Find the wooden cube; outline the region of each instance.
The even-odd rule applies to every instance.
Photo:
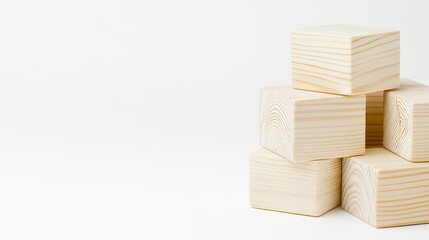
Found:
[[[383,111],[384,113],[383,101],[384,91],[366,94],[366,131],[365,135],[366,143],[366,147],[378,147],[382,146],[383,138]]]
[[[429,87],[417,83],[412,86],[409,81],[398,89],[385,92],[384,105],[385,103],[384,126],[384,132],[383,143],[384,147],[406,159],[413,162],[422,162],[429,161]]]
[[[261,89],[260,116],[260,145],[293,162],[301,162],[322,159],[340,158],[343,157],[363,154],[365,150],[365,95],[351,96],[344,96],[297,90],[287,87],[270,87]]]
[[[343,160],[342,175],[342,208],[366,222],[376,227],[389,227],[425,223],[429,223],[429,163],[412,163],[383,148],[372,148],[366,150],[365,155],[361,156],[348,157]]]
[[[383,137],[384,105],[384,91],[383,91],[366,94],[366,147],[381,147],[383,144]],[[400,78],[400,87],[403,88],[408,87],[425,86],[422,84],[417,82],[410,79],[404,78]]]
[[[399,31],[366,27],[353,26],[347,25],[328,25],[318,27],[304,28],[292,32],[292,37],[291,41],[292,45],[292,77],[293,87],[299,89],[338,94],[351,95],[370,93],[399,87],[400,39]]]
[[[250,161],[250,203],[252,207],[257,208],[285,212],[313,216],[319,216],[340,205],[341,175],[341,159],[334,159],[314,161],[302,163],[295,163],[287,160],[265,149],[261,149],[252,154]]]

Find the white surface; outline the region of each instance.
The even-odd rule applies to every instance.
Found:
[[[377,230],[339,209],[318,218],[314,218],[250,209],[247,198],[248,156],[258,145],[258,96],[260,87],[290,83],[289,31],[301,27],[337,23],[365,25],[401,29],[402,75],[428,84],[427,58],[429,51],[428,5],[423,1],[238,1],[234,0],[202,1],[176,0],[148,1],[4,1],[0,3],[0,239],[286,239],[428,239],[429,225],[424,225]]]

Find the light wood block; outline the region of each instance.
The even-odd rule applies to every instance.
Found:
[[[301,162],[322,159],[338,158],[356,155],[363,154],[365,150],[365,95],[351,96],[344,96],[297,90],[287,87],[270,87],[261,89],[260,116],[260,145],[293,162]]]
[[[383,101],[384,91],[366,94],[366,131],[365,135],[366,143],[366,147],[378,147],[382,146],[383,138],[383,112],[384,110],[383,105]]]
[[[383,144],[383,137],[384,105],[384,91],[383,91],[366,94],[366,148],[381,147]],[[403,88],[408,87],[425,86],[422,84],[417,82],[410,79],[404,78],[400,78],[400,87]]]
[[[399,87],[400,41],[399,31],[366,27],[343,25],[329,25],[318,27],[304,28],[292,32],[291,40],[292,46],[292,80],[294,88],[313,91],[348,95],[365,94]]]
[[[366,150],[365,155],[361,156],[348,157],[343,160],[342,175],[342,208],[366,222],[376,227],[389,227],[425,223],[429,223],[429,163],[412,163],[383,148],[372,148]]]
[[[404,158],[413,162],[422,162],[429,161],[429,87],[422,85],[410,85],[409,81],[398,89],[385,92],[384,105],[385,103],[384,126],[384,132],[383,143],[384,147]]]
[[[251,155],[250,162],[250,203],[252,207],[257,208],[299,214],[313,216],[319,216],[340,205],[341,175],[341,159],[334,159],[314,161],[303,163],[297,163],[291,162],[265,149],[260,149]]]

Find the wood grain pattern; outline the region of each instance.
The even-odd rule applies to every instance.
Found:
[[[365,96],[344,96],[305,91],[296,90],[289,87],[272,87],[261,89],[260,115],[260,145],[291,161],[300,162],[324,159],[337,158],[356,155],[363,154],[365,149]]]
[[[365,155],[361,156],[348,157],[343,160],[342,175],[342,208],[366,222],[376,227],[389,227],[425,223],[429,223],[429,163],[412,163],[383,148],[372,148],[366,150]]]
[[[291,38],[292,46],[291,52],[292,58],[292,79],[293,87],[299,89],[322,92],[349,95],[353,95],[369,93],[395,88],[399,86],[400,40],[399,35],[399,31],[364,27],[345,25],[329,25],[324,26],[300,29],[292,32]]]
[[[314,161],[303,163],[297,163],[291,162],[265,149],[261,149],[252,154],[250,161],[250,203],[252,207],[257,208],[299,214],[313,216],[319,216],[340,205],[341,173],[341,159],[334,159]]]
[[[417,84],[412,84],[409,81],[397,90],[386,91],[384,100],[385,104],[383,146],[391,151],[408,160],[414,162],[424,162],[429,161],[429,87]]]
[[[383,146],[383,133],[384,111],[384,91],[383,91],[366,94],[366,147],[379,147]],[[400,87],[403,88],[408,87],[425,86],[422,84],[417,82],[410,79],[404,78],[400,78]]]
[[[366,143],[366,147],[378,147],[382,146],[383,138],[383,116],[384,108],[383,103],[384,91],[366,94],[366,131],[365,135]]]

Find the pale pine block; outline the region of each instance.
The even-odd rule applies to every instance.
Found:
[[[422,162],[429,161],[429,87],[409,81],[398,89],[385,92],[384,105],[385,103],[383,146],[391,151],[408,160],[414,162]]]
[[[250,162],[250,203],[252,207],[262,209],[292,213],[313,216],[319,216],[340,205],[341,175],[341,159],[332,159],[306,162],[304,163],[295,163],[287,160],[267,150],[262,148],[251,155]]]
[[[347,95],[353,95],[371,93],[399,87],[400,41],[400,31],[347,25],[329,25],[317,27],[304,28],[292,32],[291,39],[292,47],[291,51],[292,59],[292,84],[294,88],[306,90]]]
[[[429,223],[429,163],[412,163],[383,148],[371,148],[366,150],[366,155],[344,158],[342,169],[342,208],[371,225],[380,228],[425,223]]]
[[[344,96],[297,90],[287,86],[283,87],[270,87],[261,89],[260,116],[260,145],[293,162],[301,162],[322,159],[338,158],[356,155],[363,154],[365,150],[365,95],[351,96]]]
[[[383,137],[384,105],[384,90],[379,92],[375,92],[366,94],[366,147],[379,147],[383,145]],[[423,84],[417,82],[410,79],[404,78],[400,78],[400,87],[403,88],[407,87],[424,86]]]
[[[377,92],[366,94],[366,131],[365,135],[366,143],[366,147],[377,147],[382,146],[383,138],[383,101],[384,91],[379,91],[381,92]]]

